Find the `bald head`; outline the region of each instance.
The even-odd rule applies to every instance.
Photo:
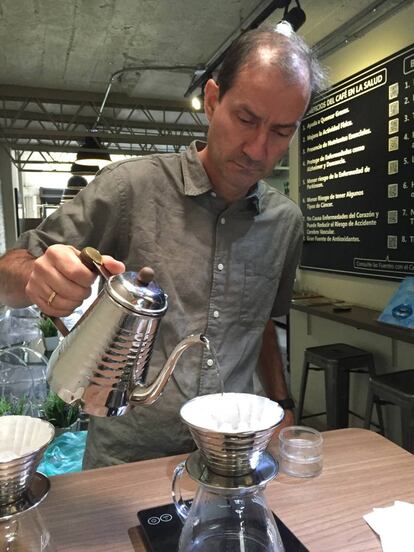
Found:
[[[309,90],[312,95],[319,92],[327,86],[326,77],[324,71],[314,56],[310,48],[294,33],[287,35],[276,30],[265,30],[259,29],[244,33],[230,47],[223,62],[217,78],[219,88],[220,100],[233,85],[239,73],[246,68],[254,68],[259,71],[264,68],[274,67],[276,71],[280,72],[288,84],[295,84],[302,83],[309,86]]]

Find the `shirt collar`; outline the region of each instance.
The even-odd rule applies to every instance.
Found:
[[[264,205],[264,198],[266,190],[266,185],[264,181],[260,180],[255,184],[251,187],[246,197],[247,200],[250,200],[251,204],[253,205],[255,209],[257,214],[259,214],[262,212]]]
[[[211,183],[200,159],[198,154],[207,144],[201,141],[193,141],[187,149],[182,154],[182,166],[184,185],[184,194],[188,196],[197,196],[213,190]],[[248,200],[255,209],[257,214],[261,213],[263,209],[263,201],[266,189],[266,185],[263,181],[259,181],[252,186],[246,196],[240,201]]]
[[[204,168],[198,154],[206,145],[206,143],[201,141],[193,141],[187,149],[182,154],[182,166],[184,185],[184,194],[190,196],[196,196],[212,190],[212,185]]]

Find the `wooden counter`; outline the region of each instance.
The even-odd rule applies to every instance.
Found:
[[[361,429],[343,429],[324,433],[324,469],[319,477],[307,480],[280,475],[266,487],[266,496],[272,509],[312,552],[381,552],[381,547],[378,538],[361,516],[375,507],[390,505],[397,499],[414,503],[414,456],[377,434]],[[39,508],[60,551],[81,552],[143,552],[145,549],[137,529],[136,511],[171,502],[170,488],[173,469],[182,458],[178,456],[52,477],[50,494]]]
[[[414,330],[378,322],[377,320],[381,312],[373,309],[352,305],[350,311],[339,312],[335,312],[333,304],[322,304],[324,298],[321,298],[321,304],[305,304],[298,301],[293,301],[291,305],[291,309],[303,312],[309,315],[320,317],[357,328],[372,332],[381,335],[389,337],[392,339],[406,342],[414,344]]]

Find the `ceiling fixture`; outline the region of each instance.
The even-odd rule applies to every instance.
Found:
[[[287,4],[284,13],[283,18],[279,25],[285,23],[289,23],[291,27],[295,32],[303,25],[306,20],[306,15],[300,5],[299,0],[295,0],[297,5],[289,10],[290,1]]]
[[[73,175],[94,175],[99,171],[100,167],[97,165],[84,165],[76,163],[72,163],[70,171]]]
[[[84,143],[77,154],[75,163],[78,165],[96,165],[100,168],[111,162],[111,159],[109,154],[102,146],[100,141],[98,137],[87,136],[84,141]]]

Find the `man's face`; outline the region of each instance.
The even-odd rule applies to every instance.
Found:
[[[270,174],[275,166],[284,155],[304,113],[308,104],[310,95],[308,81],[304,78],[302,83],[288,84],[280,72],[273,67],[265,66],[247,66],[239,73],[233,85],[219,101],[219,88],[213,80],[208,81],[205,90],[205,111],[210,123],[207,146],[199,155],[216,192],[230,202],[246,195],[251,186],[261,178]]]

